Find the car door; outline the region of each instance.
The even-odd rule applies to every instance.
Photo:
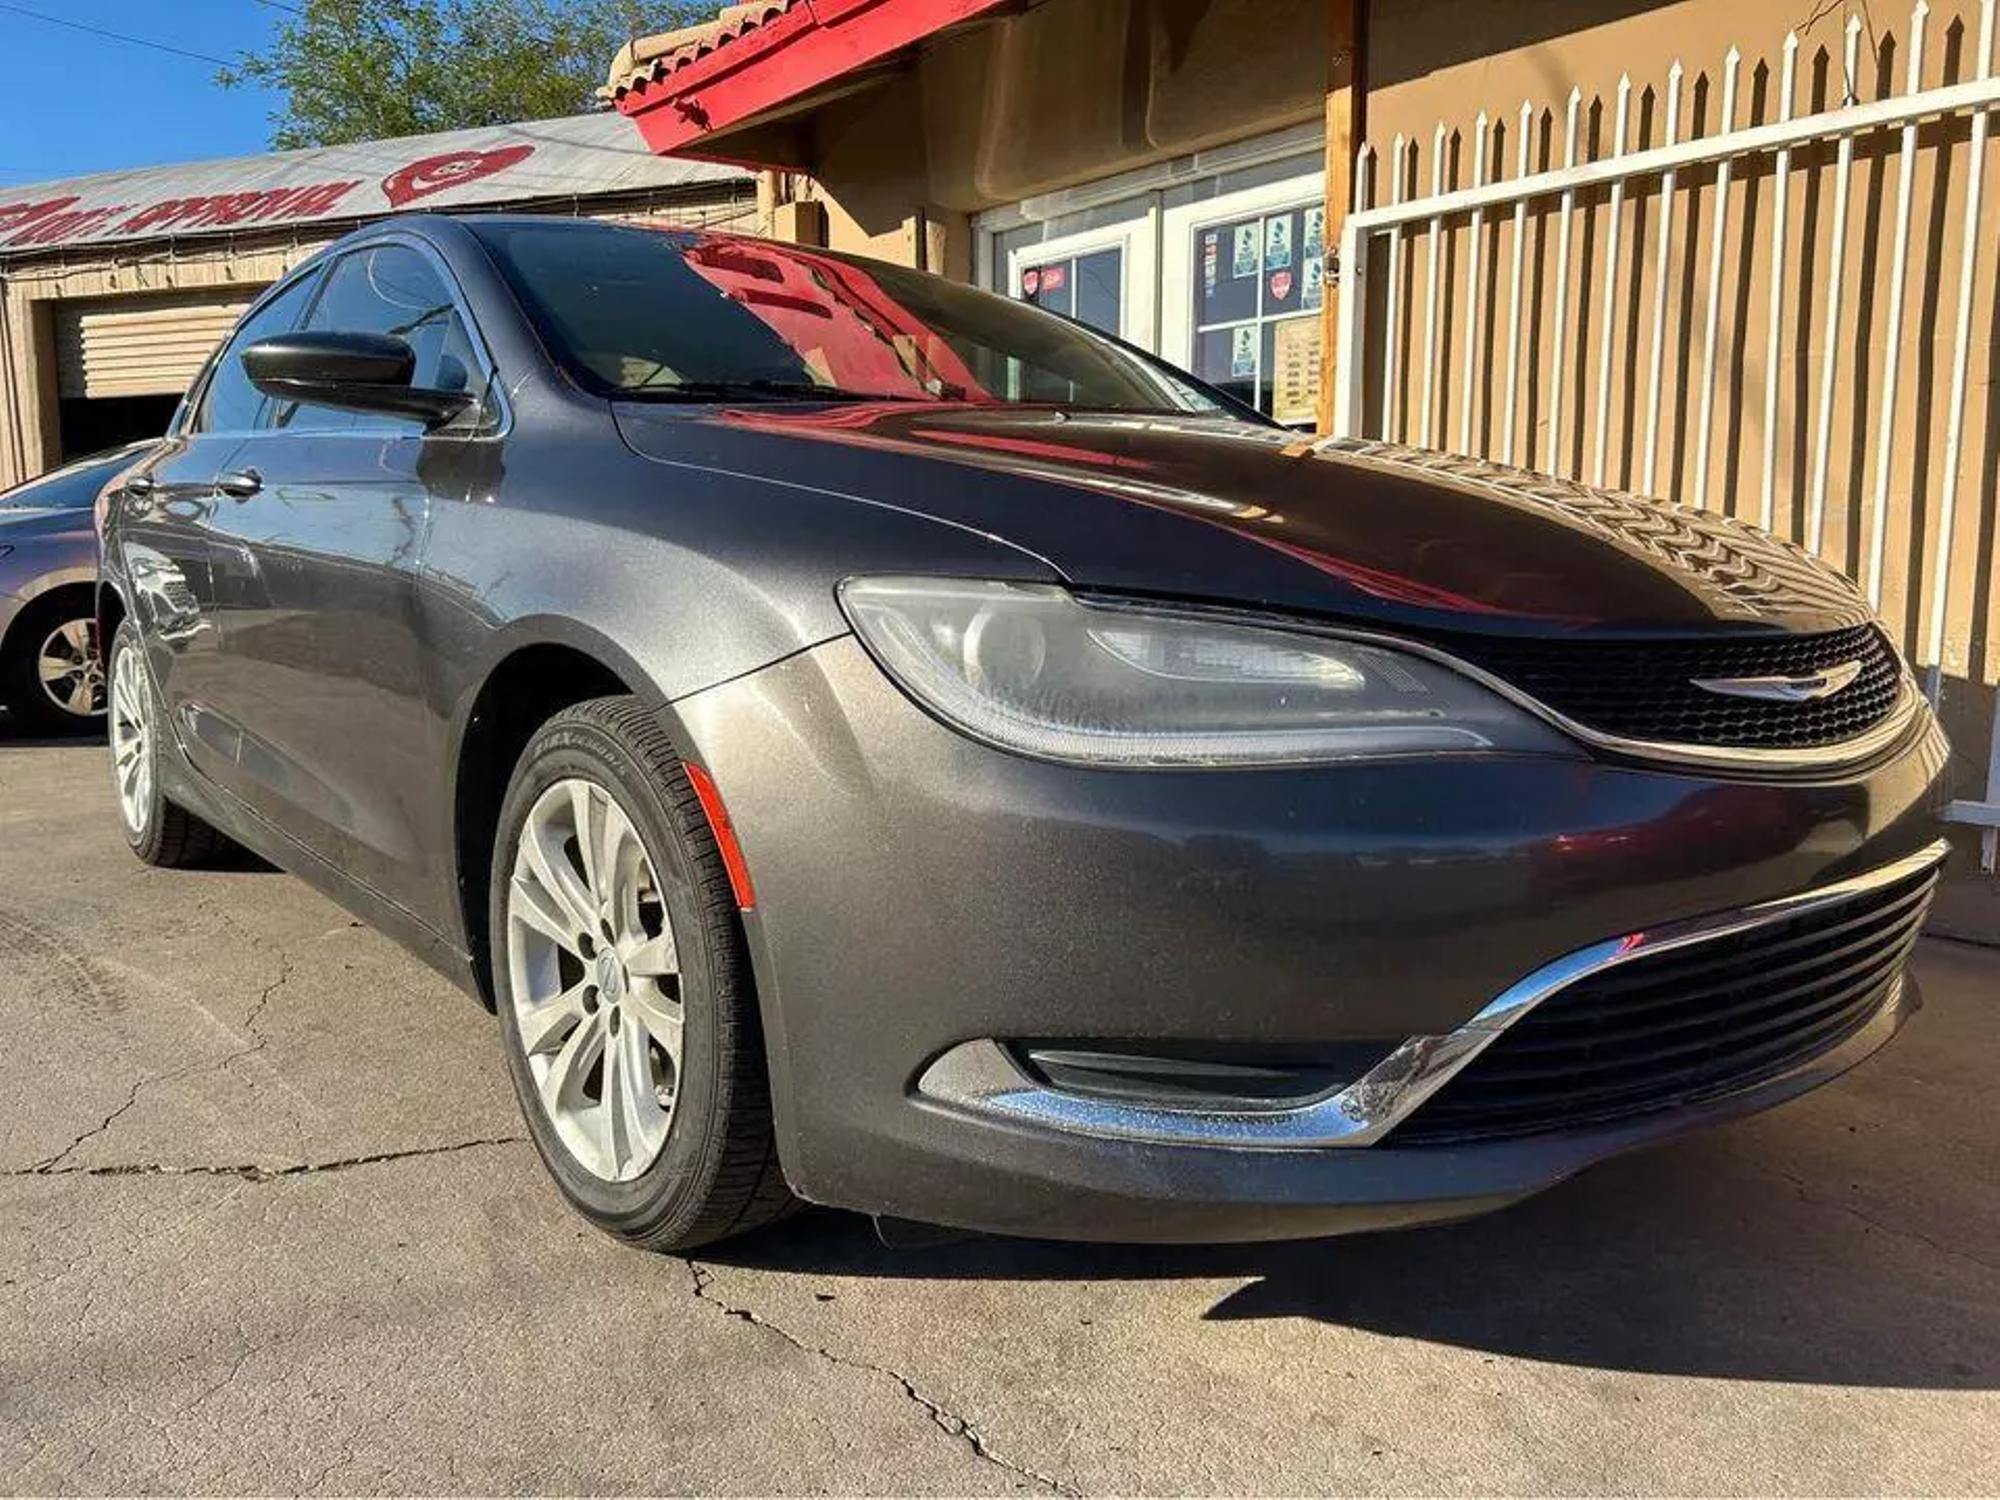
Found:
[[[212,534],[223,645],[212,702],[240,744],[227,785],[251,809],[376,893],[428,919],[424,908],[442,760],[417,601],[417,572],[433,499],[462,496],[464,467],[451,454],[481,432],[478,411],[434,434],[412,419],[273,401],[218,476]],[[305,329],[389,334],[408,340],[416,353],[415,385],[464,389],[487,369],[443,263],[415,241],[389,239],[367,243],[330,262]]]
[[[214,481],[256,422],[264,401],[241,370],[240,352],[249,342],[293,329],[306,310],[318,276],[309,270],[276,288],[249,311],[197,384],[159,451],[127,474],[108,502],[117,512],[106,538],[118,551],[115,566],[128,583],[129,605],[141,627],[150,667],[170,720],[193,765],[215,779],[227,772],[229,747],[217,743],[209,707],[217,687],[221,647],[211,527],[220,500]]]

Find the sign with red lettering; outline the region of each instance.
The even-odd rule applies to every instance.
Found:
[[[467,151],[437,155],[413,162],[383,180],[382,188],[390,204],[398,208],[409,202],[501,171],[527,158],[536,149],[531,145],[523,144],[489,151]]]
[[[681,187],[713,179],[748,180],[744,169],[669,159],[649,154],[636,127],[621,115],[600,114],[230,160],[102,173],[57,183],[0,190],[0,258],[50,247],[236,232],[304,222],[366,220],[413,206],[442,209]]]

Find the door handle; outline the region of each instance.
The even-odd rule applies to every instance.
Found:
[[[216,488],[224,494],[240,499],[247,498],[258,493],[262,487],[262,477],[255,468],[247,468],[243,470],[222,473],[216,480]]]

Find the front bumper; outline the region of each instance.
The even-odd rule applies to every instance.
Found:
[[[1449,1036],[1529,974],[1616,936],[1790,897],[1915,855],[1933,841],[1946,750],[1929,715],[1883,762],[1821,782],[1748,781],[1567,758],[1432,760],[1244,772],[1093,771],[1029,761],[976,744],[937,724],[890,685],[853,639],[844,638],[676,704],[683,730],[721,787],[756,885],[759,907],[746,917],[770,1050],[781,1153],[793,1186],[814,1201],[1004,1232],[1115,1239],[1225,1239],[1325,1233],[1462,1216],[1533,1193],[1605,1155],[1780,1100],[1832,1076],[1887,1039],[1915,1000],[1908,990],[1832,1051],[1726,1099],[1613,1125],[1468,1146],[1211,1144],[1108,1137],[984,1109],[918,1080],[942,1058],[981,1039],[1047,1037],[1292,1046]]]

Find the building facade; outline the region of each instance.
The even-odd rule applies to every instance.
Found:
[[[397,212],[465,208],[566,213],[740,229],[755,228],[754,174],[740,168],[660,158],[618,116],[605,114],[228,160],[100,174],[0,191],[0,489],[84,453],[161,431],[192,377],[250,300],[317,248],[362,222]]]

